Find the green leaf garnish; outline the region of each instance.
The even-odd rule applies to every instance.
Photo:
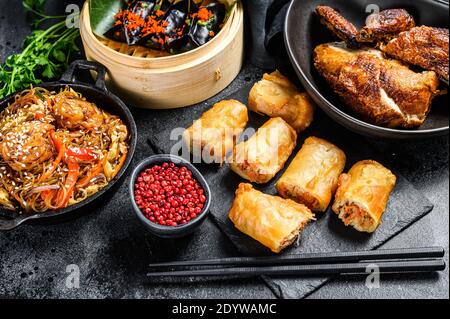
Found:
[[[89,0],[90,12],[90,19],[91,27],[94,33],[99,36],[103,36],[106,32],[114,26],[114,17],[123,7],[125,2],[122,0]]]

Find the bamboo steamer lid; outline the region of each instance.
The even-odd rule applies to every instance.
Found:
[[[107,82],[108,89],[115,93],[131,106],[152,109],[167,109],[184,107],[202,102],[217,94],[229,85],[239,73],[242,67],[244,56],[244,15],[242,5],[238,4],[233,10],[228,20],[216,37],[203,46],[189,52],[177,55],[164,56],[160,53],[143,47],[131,47],[125,44],[100,38],[95,35],[91,29],[89,13],[89,4],[86,2],[81,13],[80,24],[80,32],[87,59],[101,63],[108,69]]]

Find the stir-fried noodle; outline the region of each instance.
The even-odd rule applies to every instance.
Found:
[[[87,101],[78,93],[68,87],[59,93],[48,91],[42,88],[33,88],[18,95],[13,103],[0,113],[0,207],[28,212],[41,212],[60,209],[80,202],[100,191],[118,174],[126,159],[129,147],[129,136],[127,128],[119,117],[110,114],[100,109],[94,104]]]

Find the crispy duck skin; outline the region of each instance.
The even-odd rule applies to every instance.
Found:
[[[326,79],[333,89],[350,109],[364,120],[373,124],[393,128],[414,128],[423,124],[430,109],[433,98],[438,94],[439,80],[435,72],[428,72],[416,73],[399,61],[385,58],[379,50],[368,48],[354,50],[349,48],[343,43],[328,43],[330,44],[319,45],[315,50],[314,60],[316,69]]]
[[[409,31],[401,33],[398,37],[386,44],[381,46],[381,50],[390,56],[411,64],[418,66],[427,70],[434,71],[443,79],[448,83],[449,79],[449,29],[435,28],[424,26],[414,28]]]
[[[405,9],[390,9],[389,10],[385,10],[378,13],[371,14],[366,21],[366,25],[360,31],[358,35],[357,41],[360,42],[374,43],[382,41],[388,41],[397,36],[402,32],[410,30],[416,26],[414,19]]]
[[[317,6],[316,11],[320,19],[322,24],[326,26],[330,31],[340,39],[346,42],[349,46],[354,47],[358,47],[359,45],[357,41],[358,33],[357,29],[351,22],[346,19],[334,9],[328,6]]]

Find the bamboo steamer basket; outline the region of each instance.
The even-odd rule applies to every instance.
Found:
[[[90,24],[89,3],[86,2],[81,13],[80,24],[80,32],[87,59],[101,63],[108,69],[107,85],[110,90],[119,96],[129,105],[149,109],[167,109],[184,107],[199,103],[208,99],[223,90],[234,80],[241,70],[244,58],[244,13],[241,3],[235,6],[228,20],[216,37],[203,46],[189,52],[177,55],[154,57],[155,51],[140,47],[131,46],[97,37],[93,32]]]

